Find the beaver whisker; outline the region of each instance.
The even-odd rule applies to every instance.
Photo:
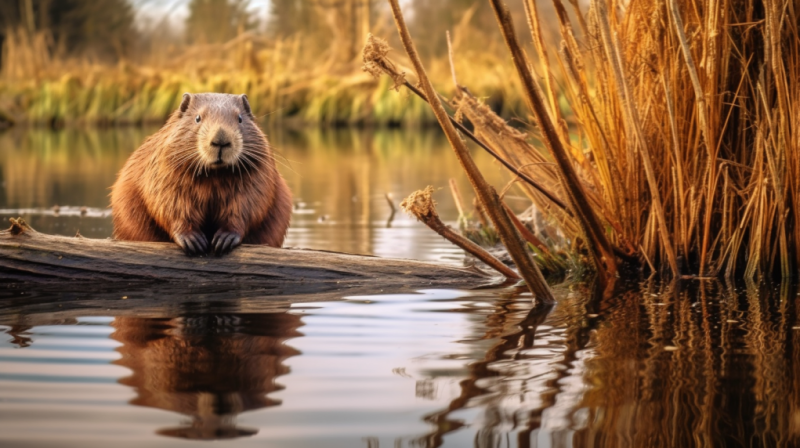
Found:
[[[277,161],[271,155],[261,152],[251,152],[243,151],[243,155],[250,157],[255,160],[259,161],[263,163],[267,163],[271,161]]]
[[[193,162],[189,164],[188,164],[182,172],[180,177],[181,181],[184,181],[186,179],[187,175],[190,175],[191,169]]]
[[[240,164],[240,168],[244,168],[245,172],[248,174],[249,178],[252,178],[252,175],[246,165],[242,164]]]
[[[242,155],[243,156],[247,156],[256,157],[267,158],[264,160],[274,160],[268,155],[260,152],[247,150],[247,148],[243,148]]]
[[[197,162],[197,167],[193,170],[193,174],[192,178],[198,177],[203,167],[203,165],[199,158],[195,161]]]
[[[184,150],[171,154],[167,159],[171,162],[179,162],[185,160],[194,156],[196,156],[196,150],[192,149]]]
[[[169,158],[172,160],[179,160],[184,159],[188,157],[195,156],[196,152],[193,148],[188,150],[183,150],[174,154]]]
[[[251,157],[256,160],[263,164],[268,164],[270,161],[274,163],[279,164],[295,174],[298,174],[291,166],[283,162],[272,157],[268,157],[266,158],[258,156],[253,154],[247,154],[247,156]]]
[[[239,159],[243,161],[247,164],[254,169],[258,169],[258,167],[251,158],[247,157],[243,157]],[[247,165],[242,165],[245,166]]]
[[[274,160],[276,160],[275,157],[278,156],[282,158],[284,160],[288,162],[299,162],[295,160],[288,159],[283,152],[275,148],[269,144],[267,144],[267,148],[269,152],[269,156]]]
[[[245,159],[251,162],[256,162],[260,164],[264,164],[268,163],[268,160],[263,157],[253,154],[243,154],[242,160],[243,159]]]
[[[184,165],[185,165],[186,162],[191,160],[195,155],[193,154],[188,154],[177,160],[173,160],[168,166],[172,169],[177,169]]]
[[[192,179],[193,179],[198,176],[200,171],[202,167],[202,163],[201,159],[198,158],[193,160],[191,165],[189,166],[193,167],[192,172]]]
[[[288,168],[291,169],[290,165],[283,164],[283,162],[277,159],[274,153],[265,152],[258,148],[253,148],[256,150],[250,150],[250,148],[245,146],[243,149],[243,153],[251,154],[266,157],[267,160],[282,164]],[[281,154],[282,158],[288,162],[290,160]]]

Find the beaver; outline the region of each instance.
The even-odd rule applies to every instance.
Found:
[[[168,242],[173,241],[189,255],[199,255],[209,253],[223,254],[243,243],[281,247],[290,222],[292,207],[291,193],[285,181],[277,171],[273,153],[266,137],[256,124],[246,95],[207,93],[195,94],[185,93],[179,108],[171,114],[166,123],[158,132],[148,138],[128,159],[111,190],[111,204],[115,238],[120,240]]]

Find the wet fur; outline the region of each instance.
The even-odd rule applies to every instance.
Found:
[[[291,194],[284,180],[277,171],[273,155],[266,137],[254,122],[244,96],[217,94],[193,94],[186,111],[177,110],[170,117],[164,127],[145,141],[128,159],[112,189],[111,200],[115,239],[136,241],[179,241],[182,236],[202,234],[210,244],[215,236],[229,232],[240,235],[242,243],[281,247],[291,218]],[[229,118],[241,114],[244,122],[237,123],[242,150],[236,163],[217,168],[210,167],[204,158],[198,143],[203,126],[198,126],[194,118],[198,114],[203,114],[204,125],[212,125],[208,120],[226,120],[225,125],[230,127]]]

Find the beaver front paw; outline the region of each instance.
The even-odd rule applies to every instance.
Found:
[[[242,238],[242,234],[221,229],[215,233],[211,244],[216,254],[221,255],[226,253],[241,244]]]
[[[207,238],[202,233],[195,231],[188,232],[177,234],[173,238],[176,244],[180,246],[185,251],[187,255],[201,255],[207,253],[209,247]]]

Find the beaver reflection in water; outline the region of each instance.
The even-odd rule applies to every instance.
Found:
[[[135,389],[137,396],[130,404],[166,410],[192,416],[191,425],[159,429],[156,433],[167,436],[194,439],[222,439],[253,435],[256,430],[235,426],[235,417],[241,412],[279,405],[280,401],[269,398],[268,394],[284,388],[274,382],[276,378],[289,372],[283,361],[300,353],[285,344],[286,339],[301,336],[297,329],[302,323],[298,316],[286,313],[265,313],[261,314],[199,314],[173,318],[151,318],[117,317],[112,325],[116,330],[111,337],[124,344],[116,350],[123,356],[114,363],[132,369],[132,374],[119,382]]]
[[[211,251],[220,255],[243,243],[281,247],[291,218],[291,192],[277,170],[273,153],[265,136],[256,124],[246,95],[209,94],[185,94],[179,107],[158,132],[147,139],[130,157],[121,171],[111,193],[111,202],[115,239],[136,241],[173,241],[191,255],[204,254]]]

